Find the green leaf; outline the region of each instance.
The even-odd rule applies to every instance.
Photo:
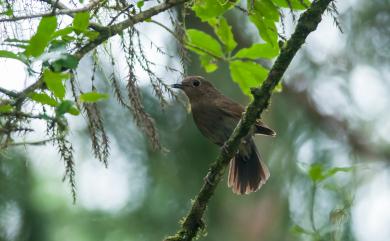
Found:
[[[137,5],[138,8],[142,8],[144,5],[144,1],[142,0],[140,1],[138,1],[136,5]]]
[[[336,173],[341,172],[349,172],[353,170],[355,168],[353,167],[336,167],[332,168],[328,170],[327,171],[324,175],[325,178],[327,178],[335,175]]]
[[[65,56],[60,60],[63,60],[63,67],[71,69],[76,69],[78,65],[79,61],[77,58],[72,55],[68,54],[64,54],[63,56]]]
[[[65,53],[60,56],[60,58],[52,63],[51,64],[55,71],[60,71],[64,69],[76,69],[78,65],[79,61],[77,58],[72,55]]]
[[[199,55],[202,67],[204,68],[207,73],[210,73],[215,71],[218,67],[216,63],[214,58],[208,55]]]
[[[251,15],[249,18],[251,22],[253,22],[257,28],[262,39],[273,46],[278,46],[277,42],[278,38],[277,29],[274,21],[267,19],[263,19],[259,16]]]
[[[206,21],[213,18],[217,17],[221,15],[228,10],[234,6],[238,0],[224,1],[225,0],[220,1],[212,0],[196,0],[194,5],[193,5],[192,9],[195,13],[202,21]]]
[[[20,61],[25,64],[26,64],[26,60],[21,56],[18,55],[20,54],[16,54],[12,52],[4,50],[0,50],[0,58],[6,58],[15,59]]]
[[[73,22],[73,28],[78,31],[81,32],[82,32],[86,31],[89,25],[89,12],[85,11],[87,12],[80,12],[75,14]]]
[[[52,52],[57,51],[64,52],[66,50],[67,42],[63,40],[59,40],[53,39],[50,44],[48,50],[48,52]]]
[[[279,53],[279,48],[276,46],[274,47],[267,43],[263,44],[253,44],[251,47],[247,48],[243,48],[235,54],[233,58],[246,58],[255,60],[256,59],[261,58],[265,58],[270,59],[276,57]]]
[[[12,8],[8,6],[7,5],[7,9],[4,13],[5,15],[11,17],[12,16],[14,12]]]
[[[52,35],[54,32],[57,26],[57,20],[55,16],[50,16],[52,17],[43,17],[39,24],[36,34],[30,39],[29,44],[26,49],[26,55],[29,56],[37,57],[41,55],[44,51],[52,37]]]
[[[320,182],[326,179],[335,175],[336,173],[341,172],[349,172],[353,170],[355,168],[351,167],[335,167],[331,168],[326,171],[323,169],[323,165],[318,163],[311,165],[309,169],[309,176],[312,180],[314,182]]]
[[[278,9],[271,0],[255,0],[253,3],[253,7],[252,9],[250,8],[248,9],[251,15],[254,15],[265,20],[266,19],[271,20],[275,22],[279,22],[279,13]],[[248,0],[248,5],[248,7],[252,5],[250,2],[254,0]]]
[[[71,76],[67,73],[59,73],[53,72],[47,69],[45,69],[43,75],[43,79],[46,84],[48,88],[54,95],[55,96],[61,99],[63,99],[65,95],[65,87],[63,83],[63,79],[67,79]]]
[[[68,100],[66,100],[62,101],[57,107],[56,110],[56,114],[60,116],[66,113],[70,110],[73,105],[73,102]]]
[[[0,113],[4,113],[11,112],[13,110],[13,106],[12,106],[9,104],[2,104],[4,105],[0,105]]]
[[[291,227],[290,231],[294,234],[311,234],[311,232],[306,230],[300,226],[299,225],[295,225]]]
[[[80,114],[80,112],[76,107],[72,106],[73,107],[69,108],[68,113],[69,113],[76,116]]]
[[[55,38],[61,36],[66,36],[73,32],[73,27],[66,27],[63,29],[61,29],[53,33],[52,37]]]
[[[197,53],[202,55],[206,54],[213,55],[218,57],[222,57],[223,56],[223,52],[221,46],[217,40],[216,40],[211,36],[201,31],[194,29],[189,29],[186,31],[187,37],[187,48]]]
[[[268,70],[260,65],[253,62],[231,61],[229,66],[231,74],[233,81],[237,83],[240,87],[243,92],[244,93],[249,96],[252,97],[250,90],[251,88],[260,86],[267,76]]]
[[[29,97],[33,100],[40,103],[45,105],[49,105],[55,107],[58,105],[58,102],[54,99],[48,95],[44,93],[34,93],[36,92],[29,94]]]
[[[81,94],[79,97],[80,101],[84,102],[93,103],[102,100],[108,99],[109,97],[109,95],[105,93],[92,92],[88,92],[88,93]]]
[[[0,50],[0,57],[9,58],[15,59],[19,59],[18,55],[12,52],[4,50]]]
[[[310,166],[308,173],[309,176],[313,182],[317,182],[321,181],[325,178],[323,174],[323,165],[318,163],[315,163]]]
[[[279,21],[279,11],[278,9],[271,0],[248,0],[248,6],[254,6],[248,8],[250,16],[249,17],[250,21],[254,23],[257,28],[262,39],[266,42],[271,44],[271,46],[277,46],[277,42],[278,36],[277,29],[275,24]]]
[[[227,51],[230,52],[237,46],[237,44],[234,38],[231,27],[227,22],[225,18],[221,16],[221,17],[215,19],[211,19],[208,21],[209,23],[213,28],[220,41],[225,45]]]
[[[286,8],[290,8],[290,6],[294,10],[303,10],[307,8],[307,7],[311,5],[310,1],[308,0],[289,0],[289,1],[291,5],[289,6],[289,4],[287,0],[272,0],[272,1],[276,6]],[[304,4],[301,3],[303,2]]]
[[[96,39],[99,35],[99,32],[91,30],[89,31],[85,31],[83,32],[86,37],[87,37],[92,41]]]
[[[67,35],[63,35],[65,36],[62,36],[62,39],[68,43],[69,43],[76,40],[78,38],[71,36]]]
[[[76,116],[80,114],[80,111],[75,107],[73,102],[69,100],[64,100],[57,106],[56,110],[56,114],[57,116],[61,116],[65,114],[66,113],[68,113]]]

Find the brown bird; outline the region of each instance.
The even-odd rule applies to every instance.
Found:
[[[220,93],[212,84],[200,76],[188,76],[180,83],[171,86],[183,90],[189,99],[191,107],[193,118],[197,126],[203,135],[219,146],[223,146],[230,136],[237,125],[244,111],[244,107]],[[237,194],[247,194],[256,191],[266,182],[270,175],[267,166],[263,162],[252,138],[253,134],[259,134],[275,136],[275,132],[258,119],[250,134],[246,137],[240,145],[237,153],[230,163],[228,179],[228,186],[232,188],[233,192]]]

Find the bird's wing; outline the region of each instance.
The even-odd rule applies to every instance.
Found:
[[[226,114],[236,119],[240,119],[242,115],[245,110],[243,106],[230,99],[226,97],[224,98],[218,98],[217,103],[217,105],[221,111],[222,111]],[[258,118],[255,124],[255,133],[258,134],[266,135],[270,136],[274,136],[276,135],[275,131],[274,131],[259,119]]]
[[[232,117],[238,121],[241,117],[243,112],[244,112],[244,107],[232,100],[227,97],[224,96],[224,98],[219,98],[215,100],[215,103],[217,107],[227,115]]]

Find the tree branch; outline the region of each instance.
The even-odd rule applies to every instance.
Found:
[[[131,17],[123,21],[108,27],[105,31],[101,31],[100,36],[80,49],[75,53],[75,57],[80,59],[87,53],[92,50],[111,37],[122,32],[124,30],[128,28],[132,27],[136,24],[144,21],[168,9],[185,2],[190,0],[167,0],[160,4],[150,8]]]
[[[10,97],[16,98],[17,96],[18,98],[18,94],[16,92],[8,90],[4,88],[0,87],[0,93],[2,93]]]
[[[138,23],[142,22],[164,11],[177,5],[185,2],[190,0],[167,0],[165,2],[150,8],[131,17],[131,18],[109,27],[98,26],[93,24],[91,27],[100,32],[100,34],[98,38],[79,49],[74,55],[76,58],[80,59],[87,53],[92,50],[111,37],[121,32],[125,29],[133,26]],[[6,94],[3,90],[5,90],[8,94],[12,94],[15,99],[15,105],[20,105],[25,99],[27,95],[37,89],[41,88],[43,82],[40,76],[39,79],[21,92],[17,93],[11,93],[4,89],[1,91],[2,93]],[[57,3],[51,0],[39,0],[48,3],[59,8],[63,10],[67,10],[66,6],[59,2]]]
[[[52,137],[54,138],[44,139],[46,140],[34,141],[29,141],[19,142],[9,143],[8,142],[7,147],[12,146],[18,146],[22,145],[24,146],[31,145],[35,146],[40,145],[44,145],[57,139],[59,138],[56,137]]]
[[[41,114],[36,115],[19,111],[14,111],[16,112],[9,112],[1,113],[2,116],[12,116],[17,118],[21,117],[23,118],[36,119],[49,120],[53,121],[57,121],[59,120],[54,117],[50,116]]]
[[[70,12],[66,14],[69,15],[67,16],[74,17],[74,13],[71,12],[71,9],[70,9],[64,4],[57,0],[40,0],[38,1],[44,2],[52,6],[53,8],[53,10],[57,8],[61,10],[69,11]],[[104,30],[105,28],[105,27],[97,23],[91,22],[90,21],[89,26],[90,28],[94,29],[94,30],[99,32]],[[96,3],[100,3],[99,1]]]
[[[92,10],[93,8],[97,6],[99,2],[97,0],[96,2],[92,1],[91,3],[83,7],[76,9],[65,9],[58,11],[54,11],[56,12],[51,11],[43,13],[27,15],[23,16],[17,16],[10,18],[6,18],[0,19],[0,23],[3,22],[13,22],[17,21],[22,20],[37,18],[49,16],[66,15],[72,15],[76,13],[88,11]]]
[[[260,115],[268,106],[272,92],[277,85],[295,55],[302,45],[309,34],[316,29],[321,20],[322,15],[332,0],[315,0],[312,4],[300,17],[294,33],[281,50],[281,52],[270,71],[268,76],[260,88],[251,89],[254,99],[248,106],[239,123],[219,154],[215,162],[211,165],[208,176],[209,181],[204,183],[199,193],[196,197],[189,212],[185,218],[180,230],[173,236],[167,238],[166,241],[190,241],[195,237],[203,226],[202,218],[208,203],[222,177],[227,166],[237,151],[242,139],[248,134],[252,126]]]

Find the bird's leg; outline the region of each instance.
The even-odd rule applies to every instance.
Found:
[[[227,148],[227,144],[225,142],[221,147],[221,150],[226,156],[229,152]],[[242,140],[242,143],[245,144],[247,143],[246,140]],[[240,152],[239,151],[238,149],[236,153]]]
[[[211,185],[215,185],[216,184],[215,181],[215,175],[212,174],[211,170],[209,170],[207,174],[204,178],[204,181]],[[227,144],[225,143],[221,146],[221,150],[226,156],[229,152],[227,148]]]
[[[215,181],[216,180],[212,181],[212,180],[216,176],[212,176],[211,170],[209,170],[207,174],[204,178],[204,181],[213,186],[216,184]]]
[[[221,147],[221,149],[224,154],[228,154],[228,151],[226,141]]]

